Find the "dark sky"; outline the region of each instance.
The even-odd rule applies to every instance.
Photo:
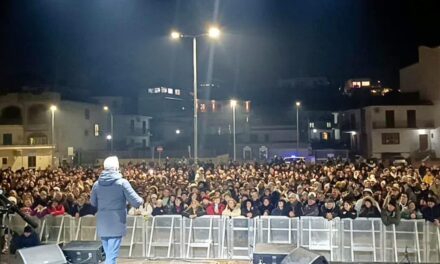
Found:
[[[281,78],[316,76],[326,76],[335,83],[351,77],[368,77],[379,79],[393,87],[398,87],[398,69],[417,61],[417,46],[422,44],[432,46],[440,45],[440,1],[342,0],[222,0],[183,0],[179,1],[157,0],[26,0],[2,0],[0,4],[0,84],[2,89],[35,84],[61,85],[89,90],[94,94],[118,94],[158,85],[192,89],[192,48],[189,39],[175,43],[169,40],[169,32],[174,28],[190,34],[203,32],[211,22],[221,25],[224,35],[215,43],[207,39],[199,40],[199,81],[216,80],[221,82],[224,95],[248,97],[256,100],[270,93],[279,97],[292,96],[289,92],[276,90],[276,81]]]

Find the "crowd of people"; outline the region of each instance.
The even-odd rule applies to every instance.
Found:
[[[289,164],[278,158],[270,163],[233,163],[218,165],[208,162],[197,166],[170,162],[161,165],[155,164],[129,164],[121,168],[121,173],[144,199],[145,203],[138,208],[127,208],[128,215],[154,216],[168,214],[175,214],[193,218],[205,215],[242,216],[251,218],[259,216],[273,215],[291,217],[312,216],[323,217],[329,220],[340,218],[374,217],[381,218],[385,225],[398,224],[401,219],[424,219],[440,226],[440,169],[423,164],[417,168],[410,166],[386,167],[381,163],[363,163],[359,164],[330,161],[325,164],[309,165],[301,161]],[[97,211],[89,202],[92,185],[98,178],[102,169],[76,167],[40,170],[26,169],[15,171],[8,169],[1,171],[1,188],[12,203],[16,204],[23,213],[41,218],[49,215],[58,216],[67,214],[77,218],[88,215],[94,215]]]

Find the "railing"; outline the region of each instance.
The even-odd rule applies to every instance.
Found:
[[[400,262],[407,254],[411,262],[423,262],[440,263],[440,228],[422,220],[402,220],[399,225],[384,226],[379,218],[368,219],[364,218],[327,221],[326,219],[319,217],[290,218],[277,216],[263,217],[252,219],[242,217],[232,218],[227,218],[216,216],[205,216],[194,219],[190,219],[175,215],[167,215],[145,218],[141,216],[127,218],[127,236],[122,240],[121,255],[127,257],[163,258],[184,259],[251,259],[256,243],[291,244],[297,247],[302,247],[323,255],[331,261],[374,262]],[[97,240],[96,225],[96,217],[84,217],[77,219],[70,216],[54,217],[50,216],[40,220],[38,232],[43,243],[66,243],[73,240]],[[21,233],[25,224],[21,218],[13,215],[9,219],[10,228]]]

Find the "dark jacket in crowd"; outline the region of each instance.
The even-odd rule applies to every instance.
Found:
[[[330,213],[331,214],[333,219],[337,217],[339,217],[340,211],[339,207],[335,205],[333,208],[329,209],[324,205],[321,206],[320,215],[321,217],[322,215],[325,219],[328,213]]]
[[[439,219],[440,221],[440,205],[437,205],[431,208],[429,207],[426,207],[421,210],[423,217],[426,221],[434,222],[434,220]]]
[[[152,212],[152,216],[160,215],[164,215],[166,214],[165,207],[161,206],[163,207],[155,207]]]
[[[82,217],[88,215],[95,215],[97,210],[95,210],[97,209],[90,204],[86,203],[82,206],[75,204],[73,205],[70,211],[70,213],[73,217],[77,213],[79,213],[79,216]]]
[[[320,212],[319,209],[318,204],[316,203],[312,205],[311,206],[306,203],[303,207],[303,215],[306,216],[319,216]]]
[[[400,222],[401,217],[400,212],[400,210],[398,206],[396,206],[396,208],[393,212],[389,212],[386,208],[381,211],[381,216],[383,224],[386,226],[393,225],[391,224],[398,225]]]
[[[198,206],[197,209],[191,208],[193,207],[189,207],[181,214],[186,217],[190,217],[192,215],[196,215],[198,217],[205,215],[206,215],[206,211],[204,210],[202,206]]]
[[[299,217],[303,216],[303,206],[301,202],[297,201],[296,200],[293,204],[291,203],[287,203],[287,208],[289,208],[289,212],[292,211],[294,212],[295,217]]]
[[[13,238],[13,239],[11,242],[11,253],[15,254],[15,251],[24,248],[28,248],[40,245],[40,241],[38,236],[37,233],[34,232],[33,231],[29,237],[27,237],[23,234],[19,236]]]
[[[285,207],[282,209],[278,207],[274,209],[273,209],[271,213],[271,215],[278,216],[288,216],[289,210],[287,207]]]
[[[253,218],[260,215],[259,210],[254,207],[251,208],[251,210],[249,210],[245,207],[243,208],[241,208],[241,212],[242,216],[248,217],[247,214],[250,213],[252,214],[251,218]]]
[[[357,217],[357,212],[353,207],[352,209],[348,211],[344,209],[341,209],[339,215],[340,218],[343,219],[349,218],[354,219]]]
[[[182,205],[178,207],[174,206],[171,207],[171,209],[170,214],[175,215],[182,215],[185,209],[183,205],[182,203]]]
[[[365,207],[367,206],[362,206],[360,211],[359,213],[359,217],[376,218],[381,216],[380,211],[376,208],[378,207],[373,206],[369,208]]]

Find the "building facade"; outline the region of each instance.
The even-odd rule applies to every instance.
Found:
[[[59,94],[55,93],[44,92],[39,94],[29,93],[13,93],[0,96],[0,128],[2,140],[1,144],[2,158],[7,158],[7,165],[15,168],[19,166],[44,168],[51,164],[58,165],[63,162],[71,162],[76,152],[83,150],[94,150],[105,149],[106,143],[102,131],[106,129],[106,115],[99,104],[62,100]],[[50,107],[55,106],[56,110]]]

